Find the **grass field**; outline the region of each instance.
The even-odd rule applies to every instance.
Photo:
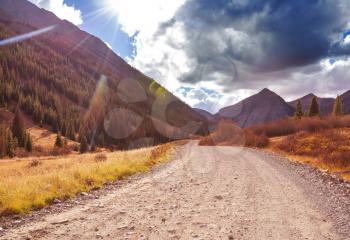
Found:
[[[137,173],[149,171],[155,164],[163,162],[169,159],[174,147],[172,144],[167,144],[156,147],[124,152],[101,153],[80,155],[70,155],[61,157],[32,158],[12,160],[0,160],[0,215],[5,215],[27,213],[34,209],[41,208],[49,204],[55,199],[59,199],[63,200],[73,197],[81,192],[99,188],[105,184],[131,175]]]

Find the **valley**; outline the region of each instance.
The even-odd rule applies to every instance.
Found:
[[[175,0],[170,2],[158,1],[135,1],[21,0],[0,0],[0,240],[27,239],[131,239],[147,240],[170,239],[194,239],[350,240],[350,91],[348,86],[350,63],[349,0],[329,1],[238,1]]]

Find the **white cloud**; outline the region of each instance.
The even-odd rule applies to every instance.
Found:
[[[214,90],[209,89],[202,87],[203,88],[184,87],[180,87],[174,94],[183,101],[187,102],[191,106],[195,108],[203,109],[213,114],[217,113],[220,109],[228,105],[234,104],[256,92],[251,91],[242,89],[234,92],[230,94],[222,94]]]
[[[349,43],[350,45],[350,35],[347,35],[344,40],[344,44],[348,45]]]
[[[183,54],[176,49],[182,47],[186,40],[184,36],[182,26],[178,25],[159,39],[153,39],[161,24],[170,20],[175,14],[178,9],[184,4],[186,0],[174,0],[170,1],[158,0],[151,0],[147,1],[141,0],[131,0],[127,1],[121,0],[106,0],[106,8],[117,15],[118,22],[126,33],[131,37],[137,33],[134,44],[135,50],[135,55],[133,59],[127,59],[129,63],[143,72],[147,75],[155,79],[170,90],[175,91],[183,85],[177,79],[179,73],[175,70],[171,72],[169,70],[170,67],[177,67],[183,71],[190,68],[193,63]],[[168,60],[169,56],[177,61],[175,66],[171,66]],[[172,42],[168,42],[171,38]],[[175,49],[174,44],[177,45]],[[134,6],[138,6],[136,9]]]
[[[173,17],[176,11],[186,0],[174,0],[170,1],[158,0],[147,0],[149,1],[141,0],[105,0],[106,8],[118,15],[118,21],[121,25],[123,30],[131,36],[137,32],[142,30],[142,34],[150,35],[157,31],[159,23],[167,21]]]
[[[61,19],[64,19],[69,21],[76,25],[81,25],[83,22],[81,11],[77,9],[73,6],[69,6],[63,2],[65,1],[63,0],[28,0],[31,2],[35,4],[39,7],[43,8],[54,13],[55,15]]]
[[[343,93],[349,90],[348,80],[350,77],[350,58],[345,58],[341,59],[338,59],[334,62],[331,63],[328,59],[323,60],[309,68],[314,68],[314,71],[296,71],[289,76],[281,80],[273,86],[272,90],[285,97],[287,101],[293,100],[309,93],[313,93],[320,97],[334,97]]]
[[[264,46],[268,46],[274,39],[263,31],[258,33],[253,29],[265,14],[265,10],[232,26],[222,19],[225,24],[211,27],[199,19],[193,18],[186,18],[184,22],[178,8],[191,1],[187,0],[175,0],[171,1],[157,0],[144,1],[140,0],[106,0],[113,8],[118,17],[118,22],[129,36],[136,35],[134,44],[135,48],[135,55],[133,59],[128,59],[129,63],[149,76],[152,77],[193,107],[203,108],[213,113],[222,107],[233,104],[246,97],[259,91],[263,88],[267,87],[290,99],[312,91],[317,94],[325,96],[332,90],[334,95],[342,92],[340,82],[350,77],[350,71],[338,61],[332,66],[326,66],[324,61],[308,66],[292,67],[274,71],[259,72],[247,63],[258,65],[266,59],[266,50]],[[240,0],[237,4],[244,5],[249,2],[245,0]],[[343,42],[350,42],[350,34]],[[210,89],[216,93],[209,92],[202,89]],[[189,91],[184,91],[184,86],[189,87]],[[227,52],[235,53],[228,57]],[[164,23],[168,27],[161,27]],[[247,34],[253,32],[254,36]],[[271,59],[272,63],[277,59]],[[342,85],[346,87],[346,82]]]
[[[196,44],[195,38],[200,42],[199,48],[205,45],[204,41],[208,38],[201,36],[201,32],[197,29],[193,32],[193,36],[187,36],[186,27],[182,21],[175,21],[170,28],[161,28],[160,26],[175,17],[176,12],[187,0],[175,0],[171,1],[155,0],[148,1],[134,0],[127,1],[115,0],[109,0],[107,5],[112,6],[118,18],[118,22],[130,37],[137,33],[134,44],[136,53],[133,59],[128,59],[129,63],[147,75],[153,78],[190,105],[194,107],[203,108],[213,113],[223,107],[237,102],[255,92],[257,90],[238,87],[236,88],[234,83],[236,72],[231,59],[223,54],[229,47],[238,47],[245,52],[251,52],[251,58],[256,58],[260,53],[255,51],[252,46],[256,43],[245,34],[233,29],[223,29],[223,31],[212,31],[211,42],[207,42],[207,46],[204,48],[193,50],[192,44]],[[208,58],[213,58],[218,64],[214,67],[210,65],[201,65],[199,57]],[[193,72],[196,72],[196,80],[191,84],[183,79]],[[191,87],[193,89],[186,96],[180,93],[184,85]],[[221,96],[206,93],[202,89],[210,89]],[[160,35],[158,31],[162,29],[166,29]],[[229,93],[227,91],[227,86],[231,85]],[[204,98],[198,98],[200,93]],[[135,5],[139,6],[136,10]]]

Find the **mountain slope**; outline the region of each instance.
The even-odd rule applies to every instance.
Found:
[[[204,117],[209,121],[215,121],[215,116],[209,112],[205,110],[196,108],[194,108],[195,111]]]
[[[346,92],[340,96],[343,104],[343,110],[345,114],[350,114],[350,90]]]
[[[53,130],[62,132],[72,138],[84,135],[89,141],[98,144],[117,145],[121,147],[128,147],[136,141],[150,140],[155,143],[167,141],[173,138],[185,137],[189,126],[197,125],[195,129],[201,132],[205,131],[206,119],[154,81],[129,65],[112,51],[99,39],[81,30],[67,21],[58,19],[54,14],[39,8],[24,0],[1,0],[0,9],[0,39],[5,39],[50,26],[54,27],[51,31],[22,42],[1,47],[0,64],[0,107],[4,106],[11,110],[18,104],[25,113],[37,123],[45,126],[50,125]]]
[[[295,108],[298,100],[301,100],[304,112],[307,112],[312,101],[313,97],[317,97],[317,100],[320,106],[320,108],[322,115],[327,115],[331,113],[335,99],[333,98],[322,98],[318,97],[313,94],[308,94],[308,95],[290,102],[287,103],[292,107]]]
[[[238,123],[242,127],[248,127],[257,124],[264,123],[281,119],[293,115],[294,111],[292,107],[287,104],[280,96],[273,92],[268,89],[264,89],[257,94],[250,97],[232,106],[227,107],[220,110],[216,115],[216,117],[221,118],[229,118],[233,120]]]

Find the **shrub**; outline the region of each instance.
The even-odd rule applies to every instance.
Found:
[[[103,162],[107,160],[107,156],[105,154],[99,153],[101,154],[97,154],[94,158],[95,162]]]
[[[346,116],[342,117],[327,117],[322,119],[320,118],[304,118],[299,120],[291,119],[286,119],[273,122],[265,124],[258,125],[248,128],[252,131],[257,135],[262,135],[260,134],[265,133],[267,137],[273,137],[284,136],[304,131],[309,132],[317,132],[322,130],[338,128],[345,128],[350,127],[350,116]]]
[[[245,133],[245,141],[246,139],[245,146],[248,147],[252,147],[263,148],[268,146],[269,144],[269,139],[264,132],[258,135],[253,132],[249,130],[246,130]]]
[[[199,144],[201,146],[213,146],[215,145],[213,139],[209,136],[205,136],[207,137],[202,137],[204,138],[200,139]]]
[[[42,164],[40,160],[36,159],[33,159],[33,161],[32,159],[28,165],[29,168],[33,168],[38,166]]]
[[[277,148],[287,153],[294,155],[304,156],[317,158],[321,162],[327,164],[328,166],[345,167],[350,165],[350,137],[348,131],[344,130],[336,129],[331,129],[325,130],[315,133],[303,132],[288,136],[277,144],[276,145]]]
[[[61,133],[59,132],[56,137],[55,144],[54,146],[58,148],[62,148],[64,145],[64,143],[61,136]]]
[[[232,121],[230,120],[223,120],[218,123],[214,132],[213,132],[207,136],[202,138],[199,143],[200,146],[219,146],[217,145],[224,146],[243,146],[245,142],[245,132]]]

